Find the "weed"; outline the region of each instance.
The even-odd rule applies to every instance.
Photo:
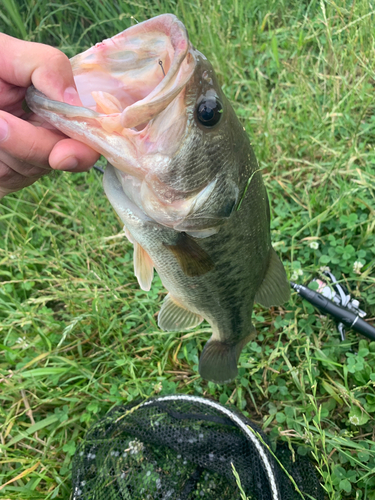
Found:
[[[159,332],[155,318],[165,292],[157,276],[149,293],[140,291],[132,271],[132,251],[102,190],[100,173],[92,171],[74,175],[54,173],[21,192],[3,198],[0,207],[0,423],[0,497],[12,499],[69,499],[71,456],[90,426],[115,405],[156,394],[180,392],[210,396],[224,404],[233,404],[264,428],[272,439],[281,438],[296,446],[297,454],[311,451],[328,498],[375,500],[375,344],[348,332],[346,342],[340,342],[334,323],[295,296],[282,308],[254,309],[254,322],[259,334],[241,353],[239,376],[231,385],[218,386],[201,380],[197,372],[198,358],[211,332],[207,324],[185,334]],[[43,1],[4,0],[0,18],[0,29],[11,35],[56,46],[71,56],[137,22],[164,12],[174,12],[186,25],[193,43],[210,58],[226,93],[249,134],[268,189],[271,207],[273,243],[294,280],[307,281],[327,266],[361,303],[370,318],[375,315],[375,251],[374,48],[374,7],[366,0],[353,2],[250,0],[135,1],[54,3]]]

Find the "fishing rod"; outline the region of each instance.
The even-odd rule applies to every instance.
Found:
[[[92,167],[103,174],[104,174],[104,169],[98,165],[94,164],[96,165],[92,165],[94,166]]]
[[[311,283],[317,283],[317,292],[305,286],[290,282],[291,287],[301,296],[324,314],[332,316],[337,323],[337,327],[342,340],[345,340],[345,328],[350,328],[371,340],[375,341],[375,327],[372,326],[363,319],[367,315],[364,311],[360,309],[358,300],[352,298],[345,287],[338,283],[336,277],[331,273],[325,270],[324,274],[331,283],[328,283],[319,279],[314,279]]]

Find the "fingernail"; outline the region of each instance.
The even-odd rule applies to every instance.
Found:
[[[69,87],[65,89],[63,97],[65,103],[78,106],[81,106],[82,104],[79,97],[77,90],[73,87]]]
[[[59,164],[56,168],[58,170],[70,171],[75,169],[78,165],[78,160],[74,157],[68,157]]]
[[[0,142],[6,140],[9,134],[9,128],[8,124],[4,119],[0,118]]]

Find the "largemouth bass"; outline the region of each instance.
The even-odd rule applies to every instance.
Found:
[[[109,163],[104,175],[104,191],[123,223],[126,235],[134,245],[134,270],[142,289],[149,291],[155,267],[168,293],[158,316],[159,328],[169,331],[183,331],[196,326],[205,319],[212,327],[212,336],[205,346],[200,358],[199,371],[203,378],[219,383],[228,382],[237,376],[237,362],[242,349],[255,333],[251,319],[254,301],[266,306],[283,304],[289,297],[289,286],[283,266],[271,245],[269,204],[265,187],[249,139],[219,85],[213,69],[207,58],[191,45],[185,27],[174,15],[166,14],[136,25],[72,58],[71,62],[78,91],[83,107],[52,101],[32,87],[27,91],[27,101],[30,108],[68,136],[81,140],[106,157]]]

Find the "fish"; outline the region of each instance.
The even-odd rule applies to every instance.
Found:
[[[212,327],[212,336],[205,345],[199,360],[199,373],[203,379],[220,384],[231,382],[237,375],[239,356],[245,345],[256,336],[251,314],[255,302],[267,307],[281,305],[289,299],[290,288],[284,267],[271,244],[269,200],[258,164],[246,132],[221,88],[213,68],[208,59],[191,44],[184,24],[173,14],[164,14],[135,25],[75,56],[71,60],[75,83],[83,106],[75,106],[51,100],[33,87],[28,88],[26,99],[30,108],[63,133],[90,146],[108,160],[103,180],[105,194],[124,225],[125,234],[134,247],[134,272],[142,289],[150,290],[155,268],[168,292],[158,315],[158,327],[165,331],[183,331],[196,327],[205,319]]]

